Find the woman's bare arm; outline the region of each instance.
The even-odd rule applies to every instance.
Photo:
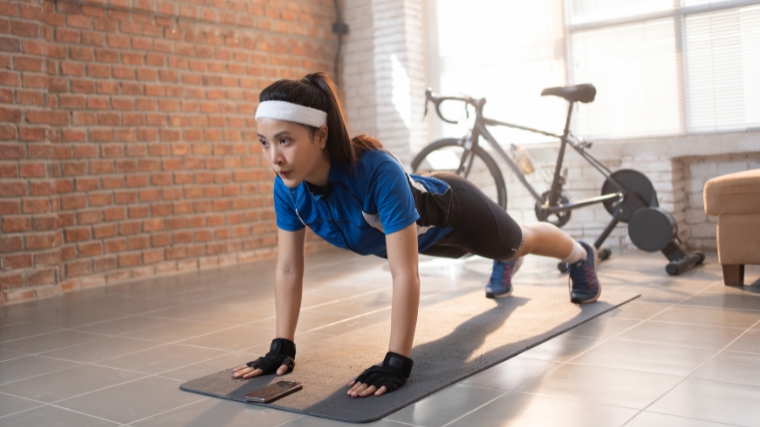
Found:
[[[420,282],[418,272],[418,249],[416,223],[386,236],[388,260],[393,280],[393,289],[391,323],[391,334],[389,344],[389,351],[409,357],[412,348],[418,312],[420,293]],[[354,397],[374,394],[378,396],[386,392],[385,386],[378,390],[373,386],[352,382],[348,394]]]
[[[294,337],[300,311],[302,297],[304,266],[304,252],[305,228],[295,232],[278,229],[278,254],[275,275],[276,334],[276,338],[282,338],[294,341]],[[262,374],[262,369],[254,369],[244,365],[234,370],[234,377],[251,378]],[[284,365],[277,369],[277,374],[281,375],[287,372],[288,367]]]

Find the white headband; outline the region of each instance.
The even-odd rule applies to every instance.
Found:
[[[260,103],[255,115],[255,119],[266,118],[288,121],[315,127],[319,127],[327,124],[327,113],[324,111],[284,101],[265,101]]]

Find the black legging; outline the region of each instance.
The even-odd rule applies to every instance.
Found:
[[[459,212],[453,220],[453,230],[447,235],[440,239],[432,246],[420,253],[427,255],[451,258],[459,258],[469,253],[492,259],[507,260],[513,258],[520,249],[523,243],[523,234],[519,225],[500,207],[469,181],[453,173],[441,172],[432,175],[436,178],[448,183],[452,190],[459,208]]]

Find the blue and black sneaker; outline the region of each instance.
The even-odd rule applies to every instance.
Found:
[[[596,269],[599,263],[599,258],[597,248],[580,241],[578,243],[586,250],[587,254],[586,259],[568,265],[570,280],[570,301],[577,304],[582,304],[595,302],[599,297],[601,293],[601,287],[596,275]]]
[[[511,278],[517,271],[520,267],[523,261],[523,257],[519,257],[506,261],[494,260],[492,273],[488,284],[485,288],[487,298],[500,298],[510,296],[512,292]]]

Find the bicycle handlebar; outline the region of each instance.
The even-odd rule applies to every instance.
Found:
[[[475,99],[467,95],[461,97],[439,96],[433,93],[431,88],[428,88],[425,93],[426,95],[425,109],[424,116],[427,116],[428,107],[428,103],[432,101],[435,106],[437,114],[443,121],[457,125],[458,121],[449,120],[443,116],[440,110],[440,105],[445,101],[460,101],[465,103],[465,110],[468,118],[470,113],[467,109],[467,105],[471,105],[476,108],[476,113],[480,113],[486,102],[486,98]]]

